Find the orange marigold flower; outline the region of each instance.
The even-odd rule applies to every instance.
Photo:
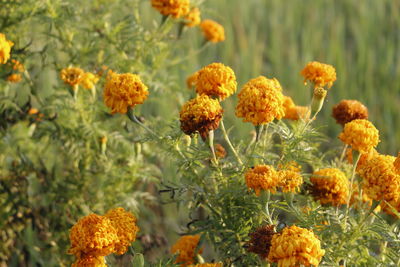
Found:
[[[197,7],[190,10],[190,11],[185,17],[186,22],[185,25],[189,27],[193,27],[199,25],[201,21],[200,11]]]
[[[19,74],[12,74],[7,77],[7,81],[14,83],[17,83],[21,81],[22,80],[22,76]]]
[[[314,61],[315,62],[309,62],[301,72],[301,74],[304,78],[304,80],[305,84],[308,79],[311,82],[313,82],[315,87],[322,87],[326,85],[329,89],[332,86],[333,82],[337,80],[335,68],[333,66]]]
[[[12,65],[12,69],[20,72],[24,72],[25,70],[25,69],[22,63],[17,60],[13,59],[11,61]]]
[[[291,97],[285,96],[284,97],[284,102],[283,106],[285,111],[285,114],[283,118],[292,120],[307,119],[309,118],[310,114],[309,107],[305,106],[296,106],[293,101]]]
[[[254,190],[257,196],[259,196],[262,190],[266,191],[270,191],[275,194],[276,188],[279,184],[280,180],[280,177],[274,167],[270,165],[258,165],[248,170],[245,174],[245,179],[247,187]]]
[[[35,108],[31,108],[28,110],[28,114],[31,115],[33,115],[39,113],[39,110]]]
[[[71,86],[78,86],[82,79],[85,72],[80,68],[69,67],[67,68],[62,69],[60,74],[61,78],[64,82],[65,83],[70,85]]]
[[[267,259],[270,250],[272,238],[275,233],[275,225],[265,225],[258,228],[253,232],[249,234],[250,238],[250,240],[246,243],[246,247],[247,251],[259,255],[259,257],[263,259]]]
[[[6,39],[6,37],[4,34],[0,33],[0,64],[6,64],[9,58],[10,58],[11,50],[11,49],[14,44],[14,43]]]
[[[180,112],[180,117],[181,129],[186,135],[191,135],[197,132],[199,132],[204,141],[207,138],[208,132],[217,129],[223,113],[223,110],[218,100],[213,99],[206,95],[200,95],[184,104]]]
[[[303,179],[300,173],[296,171],[290,170],[280,170],[279,169],[278,174],[280,177],[280,181],[278,185],[281,188],[282,192],[298,192],[303,182]]]
[[[316,199],[320,201],[321,204],[330,204],[334,206],[338,206],[346,203],[349,196],[349,182],[347,178],[343,172],[338,169],[332,168],[326,168],[314,172],[310,180],[313,184],[312,189],[312,193]]]
[[[198,74],[198,72],[196,72],[194,73],[187,78],[186,83],[187,87],[190,89],[196,85]]]
[[[203,20],[200,25],[202,31],[206,40],[207,40],[214,43],[220,42],[225,40],[225,34],[224,27],[218,23],[212,20],[208,19],[207,20]]]
[[[363,178],[363,182],[362,186],[364,191],[371,199],[379,201],[380,200],[384,200],[388,202],[395,202],[399,200],[400,196],[400,175],[396,173],[395,169],[393,164],[396,158],[392,156],[383,155],[375,154],[364,162],[358,170],[358,174]]]
[[[86,89],[93,89],[96,83],[98,82],[99,78],[98,76],[90,72],[85,72],[82,77],[80,84]]]
[[[375,147],[376,147],[379,142],[379,132],[372,123],[367,120],[361,119],[357,119],[345,124],[343,131],[339,136],[339,139],[352,147],[352,149],[359,151],[361,153],[366,153]]]
[[[270,249],[268,257],[269,261],[278,263],[278,267],[292,267],[302,265],[309,266],[311,265],[318,266],[326,250],[321,249],[321,245],[320,241],[314,233],[310,230],[294,226],[283,228],[281,233],[273,235]]]
[[[105,265],[105,260],[103,256],[95,256],[89,255],[85,255],[80,258],[79,258],[70,266],[73,267],[107,267],[106,263]]]
[[[171,16],[175,18],[179,18],[184,16],[188,14],[190,9],[190,1],[188,0],[151,0],[152,7],[159,11],[162,15],[167,16]]]
[[[356,119],[368,119],[368,109],[360,102],[356,100],[342,100],[332,108],[332,115],[335,119],[337,123],[342,125],[343,126],[347,123],[352,121]]]
[[[213,63],[206,66],[197,72],[196,79],[195,78],[196,92],[199,94],[205,94],[205,95],[217,97],[222,100],[233,94],[236,91],[237,87],[236,77],[234,71],[230,67],[226,66],[221,63]]]
[[[126,211],[122,208],[116,208],[108,211],[104,216],[110,219],[112,224],[117,231],[119,241],[115,245],[115,249],[114,254],[121,255],[125,253],[132,242],[136,240],[136,235],[139,229],[136,223],[137,219],[132,213]]]
[[[399,152],[396,159],[395,158],[394,165],[395,169],[398,174],[400,174],[400,152]]]
[[[85,255],[90,255],[94,257],[106,256],[114,252],[115,245],[118,241],[117,231],[112,224],[112,222],[106,217],[95,214],[91,214],[82,218],[71,228],[69,236],[71,243],[71,247],[68,252],[70,254],[74,254],[78,259]]]
[[[124,114],[128,112],[128,108],[132,108],[138,104],[142,104],[147,98],[149,93],[147,86],[143,83],[138,75],[134,74],[127,73],[123,74],[118,74],[111,71],[108,74],[106,83],[104,89],[103,97],[104,99],[105,105],[111,108],[111,113],[120,113]]]
[[[285,115],[284,102],[284,97],[281,91],[281,87],[279,83],[276,79],[267,79],[264,75],[248,81],[243,87],[241,91],[238,95],[239,101],[236,107],[236,111],[235,113],[237,117],[243,118],[244,122],[251,122],[255,126],[271,122],[275,119],[280,119]]]
[[[198,244],[199,246],[200,235],[185,235],[187,236],[183,236],[172,246],[171,251],[171,253],[178,253],[178,257],[176,259],[175,263],[180,264],[182,265],[180,266],[187,266],[191,264],[194,264],[195,260],[196,252],[201,255],[202,251],[201,249],[197,250]]]

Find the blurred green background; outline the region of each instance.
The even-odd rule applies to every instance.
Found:
[[[190,63],[185,66],[184,76],[191,73],[187,71],[188,66],[192,67],[191,71],[217,60],[232,67],[237,75],[239,88],[248,80],[259,75],[277,78],[281,83],[285,93],[290,96],[300,105],[307,105],[310,100],[310,88],[303,85],[303,79],[299,73],[307,62],[315,60],[333,65],[336,69],[338,78],[328,95],[325,105],[315,124],[327,126],[323,131],[335,140],[333,144],[341,144],[336,138],[341,129],[331,117],[331,107],[342,99],[356,99],[364,103],[369,109],[370,119],[381,132],[381,142],[377,149],[382,153],[398,154],[400,138],[400,0],[394,0],[273,0],[208,0],[203,6],[203,18],[212,18],[224,25],[226,33],[226,41],[209,47]],[[236,96],[224,103],[226,110],[228,125],[235,125],[241,136],[245,136],[250,126],[243,127],[243,123],[233,116],[233,109],[236,102]]]

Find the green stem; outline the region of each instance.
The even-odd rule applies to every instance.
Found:
[[[131,108],[129,108],[127,114],[128,118],[133,122],[136,123],[152,135],[157,138],[159,138],[159,136],[153,131],[146,126],[141,122],[139,120],[133,113],[133,109]]]
[[[223,136],[229,147],[233,153],[240,165],[243,165],[243,163],[234,147],[231,142],[228,135],[224,125],[223,119],[221,119],[220,126],[221,124],[221,128],[223,135]]]
[[[346,212],[344,220],[344,231],[346,232],[347,219],[349,215],[350,206],[350,202],[353,190],[354,177],[355,177],[356,170],[359,160],[362,154],[357,151],[354,151],[357,153],[355,162],[354,163],[351,176],[350,183],[349,193],[346,204],[347,204],[346,208]]]
[[[216,166],[218,163],[215,152],[214,147],[214,131],[209,131],[208,134],[208,144],[212,153],[213,158],[213,162],[214,162]]]

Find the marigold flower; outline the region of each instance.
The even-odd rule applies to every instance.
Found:
[[[396,172],[393,164],[396,158],[392,156],[381,155],[379,154],[375,154],[363,163],[359,169],[358,174],[363,178],[363,182],[362,186],[364,191],[371,199],[379,201],[380,200],[384,200],[388,202],[395,202],[399,200],[400,196],[400,176]]]
[[[25,69],[22,63],[17,60],[13,59],[11,61],[12,65],[12,69],[20,72],[24,72],[25,70]]]
[[[199,243],[200,237],[200,235],[185,235],[187,236],[183,236],[172,246],[171,251],[171,253],[178,253],[178,257],[176,259],[175,263],[180,264],[182,265],[180,266],[186,266],[192,264],[194,264],[195,260],[196,252],[200,254],[203,253],[201,249],[196,251],[197,248]]]
[[[111,113],[120,113],[124,114],[128,112],[128,108],[132,108],[138,104],[142,104],[147,98],[149,93],[147,86],[143,83],[138,75],[134,74],[127,73],[123,74],[118,74],[111,71],[108,74],[103,94],[105,105],[111,108]]]
[[[19,74],[12,74],[7,77],[7,81],[14,83],[17,83],[21,81],[22,80],[22,76]]]
[[[71,266],[72,267],[107,267],[106,263],[105,265],[105,260],[103,256],[99,256],[85,255],[82,257],[77,259]]]
[[[199,25],[201,21],[200,11],[197,7],[190,10],[190,11],[185,17],[186,22],[185,25],[189,27],[193,27]]]
[[[356,119],[368,119],[368,109],[360,102],[356,100],[342,100],[332,108],[332,115],[335,119],[337,123],[342,125],[343,126],[347,123],[352,121]]]
[[[222,117],[223,110],[218,100],[213,99],[206,95],[200,95],[184,104],[180,112],[180,116],[181,128],[184,133],[188,135],[191,135],[197,132],[202,136],[203,140],[206,140],[208,132],[217,129],[220,121]]]
[[[352,147],[352,149],[359,151],[361,153],[366,153],[375,147],[376,147],[379,142],[379,132],[372,123],[367,120],[361,119],[357,119],[345,124],[343,131],[339,136],[339,139]]]
[[[278,174],[280,177],[280,181],[278,185],[281,188],[282,192],[296,192],[300,190],[300,187],[303,182],[303,179],[300,173],[296,171],[290,170],[280,170],[279,169]]]
[[[261,75],[260,77],[253,79],[246,83],[238,95],[239,101],[235,113],[237,117],[243,118],[243,122],[251,122],[255,126],[268,123],[276,119],[281,119],[285,114],[284,103],[284,99],[279,82],[275,79],[268,79]]]
[[[85,255],[89,255],[94,257],[105,256],[114,252],[115,245],[118,241],[117,231],[112,224],[112,222],[106,217],[95,214],[91,214],[82,218],[71,228],[69,236],[71,243],[71,247],[68,252],[75,255],[78,259]]]
[[[281,233],[273,235],[270,249],[268,257],[269,261],[278,263],[278,267],[292,267],[301,265],[309,266],[311,265],[318,266],[326,250],[321,249],[321,245],[320,241],[314,233],[310,230],[294,226],[290,226],[283,229]]]
[[[258,165],[248,170],[245,174],[245,179],[247,187],[254,190],[257,196],[259,196],[261,191],[262,190],[266,191],[270,191],[274,193],[276,192],[276,188],[279,184],[280,180],[280,177],[274,167],[270,165]]]
[[[98,82],[99,78],[98,76],[90,72],[85,72],[82,77],[80,84],[86,89],[93,89],[96,83]]]
[[[347,178],[343,172],[338,169],[332,168],[326,168],[314,172],[310,180],[313,184],[312,189],[312,193],[316,199],[320,201],[321,204],[330,204],[334,206],[338,206],[346,203],[349,196],[349,182]]]
[[[198,74],[198,72],[196,72],[194,73],[187,78],[186,83],[187,87],[190,89],[196,85]]]
[[[398,175],[399,173],[400,175],[400,152],[399,152],[396,159],[395,158],[394,165],[395,169]]]
[[[151,0],[152,7],[159,11],[162,15],[167,16],[171,16],[175,18],[179,18],[188,14],[190,9],[190,1],[188,0]]]
[[[263,259],[267,259],[270,249],[272,238],[275,233],[275,226],[273,225],[265,225],[258,228],[253,232],[249,234],[250,238],[250,240],[246,243],[247,251],[259,255],[259,257]]]
[[[237,90],[237,85],[236,78],[234,72],[230,67],[226,66],[221,63],[213,63],[206,66],[197,72],[196,80],[195,78],[196,92],[199,94],[205,94],[205,95],[217,97],[222,100],[233,94]]]
[[[315,87],[322,87],[326,85],[329,89],[331,87],[334,81],[336,81],[336,71],[334,67],[330,65],[314,61],[315,62],[309,62],[301,72],[301,75],[305,78],[304,82],[306,83],[307,79],[311,82],[313,82]]]
[[[39,110],[35,108],[31,108],[28,110],[28,114],[30,115],[34,115],[40,112],[39,111]]]
[[[6,37],[4,34],[0,33],[0,64],[6,64],[9,58],[10,58],[11,50],[11,49],[14,44],[14,43],[6,39]]]
[[[68,84],[73,87],[78,86],[81,81],[83,77],[85,72],[80,68],[69,67],[67,68],[62,69],[60,74],[61,78],[64,82],[64,83]]]
[[[125,253],[132,242],[136,240],[136,235],[139,229],[136,223],[137,219],[132,213],[126,211],[122,208],[116,208],[108,211],[104,216],[110,219],[112,224],[117,231],[118,239],[119,240],[115,245],[115,249],[114,254],[121,255]]]
[[[305,106],[296,106],[293,101],[291,97],[285,96],[284,97],[284,102],[283,106],[285,111],[285,114],[283,118],[292,120],[307,119],[309,118],[310,114],[309,107]]]
[[[202,31],[206,40],[207,40],[214,43],[220,42],[225,40],[225,34],[224,27],[218,23],[212,20],[208,19],[207,20],[203,20],[200,25]]]

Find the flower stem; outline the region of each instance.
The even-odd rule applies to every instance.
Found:
[[[347,200],[346,212],[344,220],[344,231],[346,231],[347,217],[348,219],[349,213],[350,207],[349,207],[352,194],[353,190],[353,186],[356,170],[359,160],[362,154],[357,151],[355,151],[356,155],[356,159],[353,166],[350,182],[349,189],[349,194]]]
[[[239,164],[243,165],[243,163],[234,147],[231,142],[228,135],[224,125],[223,119],[221,119],[220,126],[221,124],[221,128],[223,135],[223,136],[229,147],[233,153],[239,163]]]
[[[208,132],[208,144],[212,153],[213,158],[213,162],[217,165],[218,163],[215,152],[214,147],[214,130],[213,132],[212,130]]]
[[[148,132],[155,137],[159,138],[159,137],[156,133],[146,126],[141,122],[140,121],[133,113],[133,109],[131,108],[129,108],[127,114],[128,118],[133,122],[136,123]]]

